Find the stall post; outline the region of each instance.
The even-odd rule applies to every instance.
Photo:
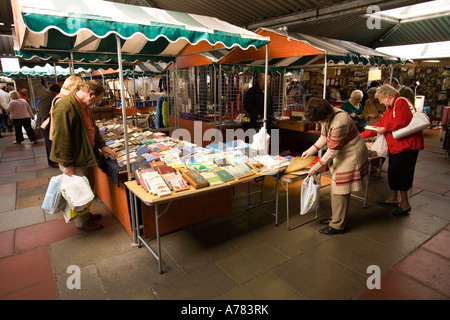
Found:
[[[263,122],[264,126],[263,126],[265,134],[267,134],[267,100],[268,80],[268,64],[269,48],[269,44],[266,44],[265,61],[265,75],[264,94],[264,118]],[[268,149],[268,144],[264,142],[264,154],[268,153],[267,147]],[[264,141],[265,141],[266,136],[265,138],[264,136]]]
[[[118,58],[119,72],[120,90],[122,106],[123,127],[124,133],[125,144],[126,158],[128,176],[128,180],[132,180],[130,165],[129,150],[128,139],[128,135],[127,120],[125,100],[124,89],[124,84],[123,69],[121,49],[121,44],[119,36],[116,33],[117,50]]]
[[[327,73],[327,55],[325,50],[325,56],[324,54],[325,59],[324,70],[324,75],[323,92],[323,99],[326,99],[326,89]]]

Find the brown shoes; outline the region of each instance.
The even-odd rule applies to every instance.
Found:
[[[90,219],[87,224],[85,226],[81,227],[77,227],[77,229],[78,229],[85,232],[89,232],[101,229],[103,228],[103,225],[93,222]]]
[[[92,221],[96,221],[101,219],[102,217],[102,215],[100,214],[95,214],[90,212],[89,215],[90,220]]]

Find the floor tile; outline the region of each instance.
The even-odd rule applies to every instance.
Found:
[[[4,152],[2,155],[2,161],[4,158],[6,161],[10,161],[5,159],[8,159],[8,158],[23,157],[34,157],[34,155],[32,151],[10,151],[8,152]]]
[[[183,273],[169,257],[163,253],[163,274],[159,273],[156,259],[151,254],[145,247],[143,247],[120,255],[110,256],[96,263],[97,269],[109,299],[126,299],[150,288],[156,287],[157,285],[173,281],[172,283],[179,286],[181,283],[177,281]],[[194,294],[202,294],[196,289],[193,293],[192,288],[197,288],[194,282],[199,282],[198,276],[186,287],[184,293],[174,289],[174,296],[161,296],[160,299],[174,299],[176,293],[179,297],[184,294],[191,298],[195,298]],[[215,278],[209,278],[208,286],[211,288],[211,279]]]
[[[450,260],[427,250],[422,248],[419,248],[400,262],[394,268],[395,271],[403,273],[433,288],[440,293],[450,297]]]
[[[0,211],[0,217],[2,216],[1,212],[6,212],[15,211],[16,197],[15,191],[14,193],[0,194],[0,204],[1,202]],[[0,226],[2,225],[3,221],[1,219],[0,222]],[[2,231],[1,227],[0,228],[0,232]]]
[[[289,283],[290,287],[307,299],[318,300],[334,300],[351,299],[366,287],[366,277],[346,267],[340,263],[328,257],[316,253],[316,249],[313,249],[275,268],[272,273],[284,282]]]
[[[15,230],[11,230],[9,231],[1,232],[0,235],[0,259],[9,256],[13,255],[14,251]]]
[[[236,281],[241,284],[267,271],[288,260],[287,256],[284,255],[266,244],[262,243],[242,250],[239,252],[218,260],[216,264],[228,274]],[[253,263],[258,260],[258,263]]]
[[[122,255],[135,249],[128,243],[123,243],[121,239],[117,234],[122,227],[107,227],[97,231],[88,233],[82,232],[77,236],[65,239],[51,244],[52,257],[54,266],[54,270],[56,274],[65,273],[69,265],[77,265],[81,268],[98,262],[104,259]],[[75,228],[73,221],[68,224]]]
[[[190,233],[182,229],[181,231],[174,234],[166,235],[162,240],[162,246],[165,252],[171,256],[171,257],[184,272],[188,273],[204,264],[212,263],[217,260],[229,255],[238,252],[229,242],[223,240],[220,236],[215,235],[207,230],[201,230],[204,232]]]
[[[269,273],[263,275],[227,292],[219,297],[217,298],[220,300],[303,300],[304,298],[287,284],[276,277]]]
[[[36,164],[30,165],[17,167],[17,172],[26,172],[38,170],[45,169],[49,168],[48,163],[38,163],[40,164]]]
[[[444,194],[450,190],[450,185],[434,181],[428,178],[431,176],[428,176],[425,178],[414,177],[414,183],[413,181],[414,187],[424,190],[440,194]]]
[[[9,183],[21,181],[36,179],[37,177],[37,172],[35,171],[31,171],[33,172],[25,172],[13,174],[8,174],[2,175],[2,182],[5,183]]]
[[[164,300],[168,299],[173,300],[211,300],[222,295],[237,286],[237,283],[215,264],[207,264],[187,274],[175,278],[175,277],[165,279],[164,284],[154,286],[153,290],[158,299]],[[212,287],[211,283],[215,283]],[[190,289],[195,287],[195,290]]]
[[[19,252],[29,250],[37,247],[49,245],[81,234],[82,232],[77,229],[74,222],[66,223],[63,218],[55,221],[46,222],[22,228],[16,229],[15,246],[15,250]]]
[[[441,195],[426,191],[424,191],[410,198],[410,203],[413,209],[416,209],[422,212],[428,213],[442,218],[450,221],[450,212],[448,208],[450,204],[450,197],[443,196]]]
[[[57,291],[57,287],[54,279],[50,279],[52,280],[43,281],[39,283],[23,289],[7,295],[0,298],[3,300],[31,300],[29,301],[36,300],[59,300],[60,298]]]
[[[49,182],[49,179],[45,177],[43,178],[39,178],[31,180],[21,181],[17,182],[17,190],[22,190],[36,187],[43,186],[48,186]]]
[[[1,159],[2,162],[14,162],[24,160],[34,159],[33,153],[29,155],[25,155],[10,157],[4,157],[4,155]]]
[[[5,212],[0,212],[0,232],[19,228],[36,224],[44,222],[44,215],[42,210],[39,205],[34,207],[31,207],[17,210],[13,210]]]
[[[367,239],[358,234],[349,232],[343,236],[335,236],[332,240],[324,242],[314,249],[317,254],[321,254],[330,258],[340,263],[348,268],[366,276],[368,267],[372,265],[376,265],[384,272],[388,270],[405,256],[404,254],[385,246]]]
[[[366,289],[354,298],[356,300],[447,300],[450,298],[434,290],[428,286],[400,272],[394,270],[390,270],[381,277],[380,289]]]
[[[423,244],[422,248],[432,251],[445,257],[449,259],[450,259],[450,231],[446,229],[444,229],[437,234],[432,238],[430,240]]]
[[[8,184],[1,184],[0,187],[0,195],[15,194],[16,192],[16,183],[10,183]]]
[[[80,275],[80,287],[68,287],[67,280],[71,284],[69,277],[74,275],[74,271],[72,269],[68,269],[65,273],[58,275],[57,280],[58,286],[59,296],[61,300],[106,300],[109,298],[103,286],[101,278],[99,276],[98,271],[95,265],[90,265],[79,269]]]
[[[11,294],[19,290],[27,288],[40,283],[54,279],[53,270],[48,246],[37,249],[20,254],[15,255],[0,260],[0,283],[2,284],[0,287],[0,297]]]
[[[14,174],[16,171],[16,166],[11,166],[7,167],[0,167],[0,173],[1,175],[6,174]]]

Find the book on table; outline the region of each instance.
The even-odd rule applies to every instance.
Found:
[[[209,186],[209,184],[207,180],[197,172],[193,170],[182,170],[182,177],[186,179],[186,181],[196,189],[197,189]]]
[[[250,169],[247,165],[239,165],[226,170],[237,179],[241,179],[250,176],[255,175],[255,172]]]
[[[157,175],[149,179],[148,181],[144,179],[149,185],[155,195],[159,196],[159,197],[168,195],[172,194],[172,192],[167,185],[163,178],[158,174]]]
[[[214,172],[210,171],[206,171],[200,173],[208,182],[210,186],[213,186],[218,185],[223,183],[223,182]]]
[[[171,186],[173,191],[177,192],[185,190],[189,190],[189,186],[187,182],[182,176],[181,174],[178,174],[174,172],[163,175],[164,180]]]
[[[235,180],[234,176],[230,174],[227,170],[221,169],[217,170],[215,170],[214,173],[224,182],[234,181]]]

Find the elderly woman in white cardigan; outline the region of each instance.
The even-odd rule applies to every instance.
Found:
[[[313,98],[308,101],[305,111],[305,117],[308,121],[322,123],[322,130],[319,139],[307,150],[302,155],[302,157],[308,157],[316,153],[327,145],[326,151],[318,162],[308,172],[310,175],[318,173],[322,167],[328,165],[332,175],[331,192],[331,200],[332,214],[330,218],[319,222],[322,224],[327,224],[328,227],[321,229],[319,233],[326,234],[336,234],[345,232],[346,216],[348,211],[351,192],[363,190],[367,182],[368,176],[368,150],[353,121],[345,111],[332,107],[328,101],[318,98]]]

